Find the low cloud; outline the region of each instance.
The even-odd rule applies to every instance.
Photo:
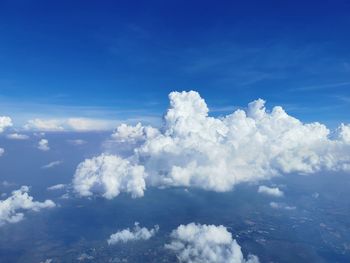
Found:
[[[38,143],[38,144],[37,148],[42,151],[46,151],[50,150],[49,143],[47,139],[41,139]]]
[[[10,117],[6,116],[0,116],[0,133],[4,132],[5,129],[13,126],[12,119]]]
[[[284,196],[283,190],[282,192],[278,187],[269,187],[262,185],[263,186],[259,186],[258,191],[258,193],[260,193],[276,197],[280,197]]]
[[[9,133],[6,137],[9,139],[14,140],[25,140],[29,139],[29,136],[24,134],[14,133],[10,134]]]
[[[33,201],[33,197],[28,194],[29,190],[29,186],[22,186],[20,189],[13,191],[11,196],[4,200],[0,200],[0,225],[7,223],[16,223],[24,219],[24,211],[33,211],[37,212],[43,209],[55,207],[55,203],[50,200],[46,200],[43,202]]]
[[[52,168],[61,164],[62,164],[62,161],[55,161],[48,163],[48,164],[41,167],[43,169],[47,169]]]
[[[159,230],[159,226],[155,225],[153,229],[148,229],[144,227],[140,227],[138,222],[136,222],[133,229],[129,229],[129,228],[119,231],[111,235],[109,239],[107,241],[109,245],[112,245],[118,243],[126,243],[132,241],[143,240],[147,240],[153,237]]]
[[[64,184],[58,184],[51,186],[46,189],[50,191],[57,190],[61,190],[66,188],[66,185]]]
[[[249,254],[246,260],[244,257],[241,248],[236,241],[232,238],[232,234],[223,226],[207,225],[203,225],[192,223],[185,225],[181,225],[176,229],[172,231],[171,236],[172,240],[170,244],[166,244],[165,247],[175,253],[180,262],[187,263],[228,263],[226,262],[235,263],[258,263],[259,261],[258,257]]]
[[[83,195],[90,195],[96,192],[109,198],[117,196],[121,192],[133,193],[134,197],[142,196],[146,186],[167,187],[177,186],[188,187],[195,187],[219,192],[230,191],[235,185],[245,182],[254,182],[267,179],[284,174],[298,173],[303,174],[311,174],[323,171],[350,171],[350,125],[343,124],[333,133],[324,125],[317,122],[311,123],[304,123],[286,113],[281,106],[276,106],[270,111],[265,108],[265,101],[261,99],[256,100],[248,104],[247,110],[236,110],[231,114],[219,118],[209,117],[209,110],[205,102],[196,91],[188,92],[173,92],[169,94],[170,106],[164,117],[164,123],[160,129],[139,124],[132,126],[124,124],[119,126],[112,135],[112,139],[116,140],[122,150],[123,144],[133,148],[125,158],[115,155],[109,155],[107,159],[105,154],[83,162],[79,165],[74,177],[74,189]],[[137,168],[139,172],[135,175],[130,175],[130,170]]]
[[[270,207],[276,209],[294,210],[297,208],[294,206],[290,206],[283,203],[275,202],[270,202]]]

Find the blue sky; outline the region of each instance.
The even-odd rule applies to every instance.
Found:
[[[168,105],[167,95],[171,90],[197,90],[216,114],[223,114],[260,97],[268,101],[268,106],[281,105],[290,113],[304,121],[320,121],[334,127],[340,122],[349,122],[350,90],[350,40],[349,36],[350,20],[349,14],[350,2],[337,0],[333,1],[214,1],[4,1],[0,2],[0,114],[11,116],[18,125],[31,118],[86,117],[109,119],[124,119],[153,121],[154,117],[160,116]]]

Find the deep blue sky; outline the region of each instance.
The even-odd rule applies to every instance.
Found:
[[[2,0],[0,6],[0,115],[7,114],[22,121],[28,117],[44,116],[88,116],[107,118],[138,117],[161,114],[167,106],[167,94],[173,90],[198,90],[216,114],[224,114],[226,109],[242,106],[259,97],[266,99],[269,106],[282,105],[292,114],[305,121],[322,121],[332,126],[340,122],[349,122],[350,94],[350,2],[345,0],[321,1],[133,1],[30,1]]]

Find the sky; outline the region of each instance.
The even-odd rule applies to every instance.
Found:
[[[304,121],[320,121],[335,127],[341,122],[349,122],[350,84],[350,58],[348,30],[350,23],[349,13],[350,3],[345,1],[224,1],[105,1],[11,1],[0,2],[0,110],[3,115],[10,115],[17,126],[21,126],[30,118],[49,118],[86,117],[101,119],[155,122],[167,106],[167,96],[170,91],[196,90],[205,98],[213,114],[219,115],[247,105],[252,100],[263,97],[269,106],[282,105],[286,110]]]

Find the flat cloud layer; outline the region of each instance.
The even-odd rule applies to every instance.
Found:
[[[223,226],[207,225],[203,225],[192,223],[185,225],[181,225],[171,233],[172,240],[170,244],[166,244],[165,247],[175,252],[180,262],[187,263],[258,263],[259,261],[257,257],[249,254],[247,261],[242,254],[241,248],[233,238],[230,232]]]
[[[139,223],[135,222],[135,227],[131,230],[128,228],[117,232],[111,235],[109,239],[107,241],[109,245],[112,245],[120,242],[125,243],[130,241],[143,240],[147,240],[154,236],[158,231],[160,226],[156,225],[152,229],[148,229],[144,227],[139,227]]]
[[[116,196],[121,192],[132,192],[134,197],[143,195],[146,186],[168,187],[173,186],[196,187],[216,191],[230,191],[237,183],[257,181],[284,174],[293,173],[310,174],[325,170],[334,171],[350,171],[350,126],[342,124],[332,135],[326,126],[317,122],[305,124],[285,112],[282,107],[276,106],[270,112],[265,109],[265,102],[261,99],[249,103],[247,110],[238,110],[224,117],[216,118],[208,116],[209,111],[205,102],[196,91],[188,92],[173,92],[169,94],[170,106],[165,116],[163,125],[160,129],[145,127],[140,124],[134,126],[120,125],[111,136],[121,147],[126,144],[134,147],[131,155],[124,159],[120,157],[111,155],[107,159],[105,154],[80,163],[75,175],[74,182],[75,190],[82,195],[92,194],[97,188],[101,194],[101,188],[95,185],[102,186],[102,195],[110,197]],[[125,172],[125,167],[137,167],[139,172],[137,176],[128,176],[129,172]],[[132,188],[140,189],[136,195]],[[129,178],[132,187],[127,187]],[[119,183],[121,177],[124,183]]]
[[[11,196],[4,200],[0,200],[0,226],[6,223],[16,223],[20,221],[25,217],[23,211],[27,210],[36,211],[47,208],[51,208],[55,206],[54,202],[50,200],[46,200],[43,202],[33,201],[33,197],[28,194],[29,188],[28,186],[22,186],[20,189],[13,191]]]

